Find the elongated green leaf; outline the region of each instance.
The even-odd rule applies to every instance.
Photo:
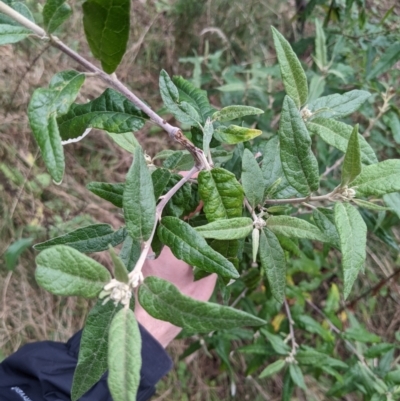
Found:
[[[387,206],[400,218],[400,193],[391,193],[383,196],[384,201]]]
[[[257,317],[242,311],[212,303],[198,301],[191,298],[180,293],[178,289],[169,282],[153,276],[154,277],[147,277],[139,288],[139,301],[143,308],[152,316],[158,319],[167,321],[179,327],[192,331],[200,333],[223,329],[229,329],[241,326],[257,326],[265,324],[265,321]]]
[[[28,29],[21,26],[10,25],[6,24],[0,24],[0,45],[11,44],[16,43],[24,39],[31,34],[32,34],[32,31]]]
[[[259,378],[264,378],[272,376],[275,374],[279,373],[285,366],[286,364],[285,360],[281,359],[280,359],[270,364],[260,373]]]
[[[317,227],[310,223],[304,220],[297,218],[289,216],[282,215],[280,216],[270,216],[267,220],[267,227],[273,232],[278,235],[282,235],[293,238],[304,238],[312,240],[317,240],[323,242],[328,242],[328,238],[325,237],[324,233],[320,231]]]
[[[333,368],[344,368],[344,369],[348,368],[348,365],[342,361],[331,357],[324,353],[318,351],[313,348],[305,346],[303,346],[296,352],[296,359],[301,365],[320,366],[325,365],[329,366]]]
[[[208,224],[194,228],[199,233],[205,238],[210,238],[222,240],[230,240],[244,238],[252,232],[253,226],[253,221],[251,218],[243,217],[228,219],[218,220]]]
[[[124,241],[120,252],[119,256],[129,272],[133,270],[140,256],[141,252],[141,242],[133,239],[129,236],[127,236]],[[153,250],[154,252],[154,247]]]
[[[335,94],[322,97],[311,102],[306,106],[316,117],[323,118],[341,118],[351,114],[360,108],[360,107],[371,95],[369,92],[361,90],[353,90],[341,95],[339,94]]]
[[[263,159],[261,168],[264,180],[264,186],[266,189],[266,195],[275,199],[279,199],[283,198],[285,199],[300,195],[297,190],[290,186],[283,172],[280,154],[280,148],[279,137],[277,134],[266,143],[261,151],[263,155]]]
[[[264,228],[260,234],[260,248],[259,250],[261,265],[268,279],[272,294],[279,303],[283,303],[285,297],[286,279],[286,261],[284,252],[275,234],[267,228]]]
[[[207,120],[204,126],[203,131],[203,151],[207,156],[210,150],[210,143],[212,139],[214,131],[213,125],[210,118],[207,118]]]
[[[344,278],[344,298],[346,299],[349,295],[354,282],[360,270],[364,264],[366,256],[366,240],[367,228],[365,223],[361,216],[356,209],[348,203],[337,202],[335,205],[335,223],[339,234],[342,256],[342,263]]]
[[[262,172],[253,154],[247,149],[245,149],[243,154],[242,163],[242,169],[241,180],[244,191],[246,197],[253,209],[258,205],[262,205],[264,197],[264,181]]]
[[[119,146],[129,152],[133,154],[134,154],[136,148],[140,146],[139,142],[137,140],[133,134],[132,132],[121,133],[119,134],[107,132],[107,135]]]
[[[327,55],[326,40],[323,28],[321,23],[317,18],[315,21],[316,34],[315,41],[315,58],[319,68],[322,69],[328,64],[327,59]]]
[[[28,19],[33,22],[35,22],[35,20],[32,14],[32,13],[27,6],[23,3],[19,1],[9,0],[3,0],[3,4],[4,3],[12,8],[20,14],[27,18]],[[0,13],[0,25],[4,25],[21,26],[20,23],[19,23],[12,18],[4,14]],[[32,31],[29,32],[32,33]]]
[[[261,328],[260,331],[268,340],[270,344],[276,353],[280,355],[288,355],[290,351],[289,347],[280,336],[271,333],[265,328]]]
[[[237,217],[241,217],[242,213],[242,205],[244,197],[243,190],[233,173],[221,168],[215,168],[210,171],[201,171],[198,176],[198,189],[200,196],[204,203],[204,211],[207,217],[210,222],[217,220]]]
[[[194,201],[195,205],[192,204],[192,192],[191,185],[186,182],[173,196],[164,209],[164,215],[174,216],[177,217],[181,217],[186,214],[190,214],[191,211],[198,206],[198,200]],[[178,174],[172,174],[165,188],[164,192],[167,192],[175,186],[178,182],[182,180],[182,176]]]
[[[400,159],[390,159],[379,163],[364,167],[360,175],[353,181],[351,185],[356,191],[357,196],[372,196],[370,195],[381,196],[390,193],[400,191]]]
[[[370,209],[368,210],[382,211],[386,211],[391,209],[389,207],[385,207],[375,203],[367,201],[361,199],[353,198],[352,201],[353,202],[357,205],[363,208]]]
[[[347,150],[345,154],[342,171],[341,184],[342,187],[349,184],[360,174],[362,169],[360,148],[358,138],[359,138],[358,131],[358,123],[354,128],[349,140]]]
[[[351,126],[335,120],[323,118],[316,118],[306,124],[307,128],[311,133],[319,135],[325,142],[345,153],[347,149],[349,139],[353,130]],[[359,134],[358,140],[359,142],[361,154],[361,161],[366,164],[373,164],[379,162],[374,151],[362,135]]]
[[[194,161],[192,156],[189,152],[185,151],[174,151],[171,155],[167,157],[163,164],[163,165],[166,169],[178,171],[187,171],[191,169],[194,165]]]
[[[154,171],[153,172],[151,176],[153,184],[155,199],[158,199],[163,193],[171,177],[171,173],[166,169],[162,168],[159,168]]]
[[[130,15],[130,0],[120,0],[116,1],[112,0],[87,0],[83,5],[83,23],[86,37],[91,50],[95,58],[101,61],[102,67],[105,72],[109,74],[113,73],[119,65],[126,50],[127,42],[129,37]]]
[[[225,277],[238,278],[239,274],[231,262],[230,262],[217,252],[213,250],[199,233],[185,222],[175,217],[164,217],[161,221],[158,230],[158,235],[161,241],[166,245],[170,247],[173,253],[178,259],[182,260],[191,265],[212,273],[217,273]]]
[[[136,401],[137,393],[140,382],[140,372],[142,360],[141,355],[141,337],[138,324],[133,311],[125,307],[116,314],[111,323],[109,334],[108,359],[108,367],[109,371],[107,383],[111,394],[114,401]]]
[[[37,270],[36,268],[35,277],[38,284],[48,291],[56,295],[61,295],[70,296],[74,295],[81,296],[88,298],[96,297],[107,283],[111,280],[110,274],[106,268],[97,262],[74,249],[63,245],[57,245],[49,249],[42,251],[36,258]]]
[[[43,20],[45,28],[48,33],[52,33],[61,25],[67,20],[72,13],[72,9],[69,5],[65,3],[65,0],[47,0],[43,8]]]
[[[127,268],[124,263],[121,259],[116,253],[113,247],[109,245],[109,250],[114,267],[114,277],[119,281],[128,284],[129,280]]]
[[[200,117],[201,117],[200,122],[205,122],[206,120],[215,110],[210,104],[208,99],[207,92],[198,88],[191,83],[180,76],[173,76],[172,81],[176,86],[178,90],[179,95],[179,99],[181,102],[185,102],[191,105],[197,112]]]
[[[192,104],[185,101],[180,101],[180,93],[176,85],[171,79],[165,70],[161,70],[159,80],[160,93],[164,103],[166,107],[181,123],[191,125],[197,125],[197,123],[202,121],[198,111]],[[198,91],[200,89],[194,88]]]
[[[68,109],[76,97],[85,79],[85,75],[74,71],[65,71],[55,75],[51,81],[49,89],[41,88],[35,90],[31,98],[28,108],[28,116],[30,125],[41,152],[43,159],[50,174],[56,183],[60,183],[63,177],[65,164],[61,139],[55,116],[66,113]]]
[[[296,385],[302,389],[305,390],[307,390],[307,388],[304,381],[304,377],[300,368],[297,364],[293,363],[292,363],[289,365],[289,369],[290,375],[295,385]]]
[[[108,368],[107,358],[108,346],[108,333],[110,328],[111,322],[118,311],[122,308],[121,304],[115,306],[113,302],[109,302],[104,305],[100,299],[90,312],[87,318],[82,334],[77,365],[75,370],[71,392],[71,397],[72,401],[76,401],[90,389],[93,385],[97,383]]]
[[[286,39],[273,27],[271,27],[272,31],[275,48],[286,93],[294,102],[297,108],[306,103],[308,96],[307,78],[299,60]]]
[[[155,211],[156,205],[152,180],[151,175],[143,155],[141,148],[137,148],[135,152],[133,163],[127,175],[123,199],[124,216],[128,233],[133,239],[141,241],[146,241],[152,233],[155,222]]]
[[[21,254],[28,248],[32,245],[33,238],[22,238],[12,243],[7,249],[4,255],[5,262],[6,266],[9,271],[14,271],[14,270],[17,265],[18,259]]]
[[[225,107],[219,111],[215,112],[212,116],[212,121],[218,121],[222,122],[234,120],[240,118],[251,115],[256,115],[265,113],[264,111],[258,108],[253,107],[249,106],[234,105]]]
[[[242,142],[248,141],[262,134],[262,130],[254,129],[235,125],[231,125],[227,127],[221,126],[217,128],[214,134],[217,140],[229,144],[236,144]]]
[[[142,128],[145,122],[148,117],[133,104],[122,95],[111,89],[106,89],[99,97],[85,104],[73,104],[65,115],[57,119],[62,140],[68,142],[78,140],[88,128],[96,128],[105,130],[111,133],[122,134],[131,131],[136,131]]]
[[[381,57],[379,57],[379,60],[374,67],[367,76],[365,79],[370,80],[375,78],[389,70],[400,58],[400,45],[397,41],[387,48]]]
[[[329,243],[330,243],[337,248],[340,249],[340,243],[338,233],[335,224],[334,215],[334,211],[330,209],[322,208],[318,208],[313,210],[313,218],[316,225],[324,235],[327,239]]]
[[[100,197],[110,202],[117,207],[122,208],[123,204],[123,195],[125,184],[119,183],[94,182],[91,182],[85,187],[90,191]]]
[[[283,105],[279,132],[280,146],[280,154],[284,173],[289,183],[302,195],[308,195],[319,188],[319,173],[317,160],[311,150],[311,139],[306,127],[296,106],[292,99],[286,95]]]
[[[78,229],[66,234],[38,244],[34,245],[34,249],[41,251],[56,245],[66,245],[80,252],[85,253],[100,252],[108,249],[109,245],[115,246],[123,242],[127,234],[124,228],[114,231],[109,224],[96,224],[81,228]]]

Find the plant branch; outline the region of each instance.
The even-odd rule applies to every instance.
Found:
[[[286,314],[288,319],[290,332],[289,336],[292,346],[292,348],[289,356],[287,362],[291,363],[295,360],[295,356],[297,351],[298,345],[295,340],[294,326],[294,322],[291,315],[290,308],[288,304],[286,297],[284,301],[284,302]]]
[[[175,194],[186,182],[190,180],[195,173],[199,171],[199,168],[195,166],[176,184],[164,195],[159,203],[156,208],[156,217],[152,232],[148,240],[144,242],[144,244],[139,258],[133,270],[129,274],[130,277],[134,277],[140,274],[142,270],[143,266],[151,247],[151,244],[153,240],[158,222],[161,218],[163,210],[166,205],[169,201]]]
[[[339,191],[339,188],[335,188],[333,191],[325,195],[315,196],[314,197],[310,196],[300,198],[282,199],[274,199],[266,200],[264,201],[264,205],[273,205],[290,204],[294,204],[308,202],[312,201],[316,202],[325,201],[330,201],[334,200],[335,196]]]
[[[10,7],[0,1],[0,12],[4,13],[25,27],[31,30],[42,39],[48,39],[52,45],[67,55],[81,65],[90,72],[95,73],[108,85],[122,94],[130,101],[146,114],[147,114],[150,120],[167,132],[170,137],[179,143],[191,153],[199,169],[210,169],[210,166],[203,151],[192,144],[183,134],[180,128],[173,126],[156,113],[121,82],[117,79],[115,75],[109,75],[77,53],[56,37],[51,35],[47,36],[46,32],[40,27],[20,14]]]

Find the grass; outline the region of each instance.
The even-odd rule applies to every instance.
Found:
[[[15,45],[0,47],[0,114],[2,123],[0,129],[0,284],[0,360],[18,349],[24,343],[45,340],[65,341],[82,327],[92,303],[75,297],[63,298],[53,296],[39,288],[34,280],[35,252],[30,249],[23,253],[14,272],[7,271],[2,257],[9,245],[19,238],[31,237],[38,242],[93,222],[107,223],[116,228],[121,225],[122,219],[117,209],[91,194],[84,186],[90,181],[122,182],[131,162],[131,154],[113,146],[113,142],[105,133],[94,132],[81,142],[66,147],[67,174],[61,186],[54,185],[46,172],[29,128],[26,111],[30,96],[34,88],[47,85],[52,75],[60,70],[78,67],[57,51],[31,39]],[[139,96],[155,107],[161,104],[158,89],[158,75],[161,68],[190,77],[193,71],[193,63],[179,63],[179,58],[201,55],[206,59],[217,50],[223,50],[219,65],[241,65],[266,60],[271,64],[270,27],[272,23],[288,37],[297,38],[298,34],[294,26],[295,5],[293,1],[284,2],[260,0],[243,1],[211,0],[200,2],[193,0],[177,0],[172,7],[172,1],[164,0],[149,2],[134,0],[132,4],[132,34],[128,51],[117,72],[120,78],[132,87]],[[230,400],[235,387],[236,399],[254,401],[279,399],[282,383],[279,377],[262,381],[246,376],[243,356],[238,353],[231,355],[236,374],[233,380],[213,352],[209,353],[204,347],[181,362],[178,358],[193,339],[176,341],[168,348],[175,361],[175,368],[158,386],[157,394],[154,399],[158,401],[180,400],[197,401]],[[385,332],[388,325],[393,332],[399,328],[398,304],[389,297],[384,297],[385,303],[378,305],[370,298],[359,306],[359,313],[370,330],[393,342],[393,334]],[[395,258],[388,253],[384,254],[379,243],[373,242],[369,251],[368,270],[358,290],[393,272]],[[79,10],[82,1],[69,2],[77,9],[67,28],[58,35],[83,54],[90,58],[83,36]],[[165,135],[148,125],[136,137],[151,156],[164,148],[174,146]],[[88,77],[78,99],[81,103],[98,96],[106,87],[97,77]],[[321,392],[321,384],[307,377],[310,399],[325,400]],[[391,283],[389,289],[398,299],[399,289],[397,284]],[[109,261],[105,253],[94,256],[107,266]],[[209,86],[218,85],[218,76],[206,78]],[[303,392],[297,391],[293,400],[304,400]],[[214,95],[211,100],[218,106],[219,97]],[[398,242],[400,235],[396,232]]]

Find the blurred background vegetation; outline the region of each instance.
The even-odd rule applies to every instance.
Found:
[[[158,90],[158,72],[163,68],[171,74],[180,74],[208,92],[212,103],[217,108],[235,103],[253,105],[266,111],[259,124],[265,140],[277,132],[280,109],[284,94],[272,44],[270,26],[274,25],[291,43],[307,71],[311,98],[362,88],[372,93],[370,100],[347,123],[360,123],[360,131],[375,150],[380,160],[400,157],[400,30],[400,5],[397,0],[246,0],[132,0],[132,29],[129,48],[117,72],[119,78],[156,109],[162,105]],[[131,163],[131,154],[113,145],[113,139],[101,132],[94,132],[83,141],[65,147],[67,166],[65,179],[60,186],[54,185],[46,172],[27,122],[26,110],[30,95],[35,88],[47,85],[52,75],[60,70],[81,68],[63,54],[34,39],[29,39],[12,46],[0,46],[0,360],[27,342],[49,339],[63,342],[83,326],[90,305],[85,299],[55,297],[40,289],[33,280],[35,251],[29,245],[99,221],[117,228],[123,223],[118,209],[90,193],[85,186],[89,181],[121,182]],[[348,340],[362,356],[372,344],[389,344],[362,360],[380,368],[382,375],[399,362],[398,342],[400,338],[400,225],[400,194],[385,197],[390,212],[365,212],[364,217],[370,230],[366,268],[354,288],[349,304],[344,309],[336,290],[341,284],[335,273],[340,265],[338,254],[303,240],[302,250],[290,264],[288,272],[288,297],[296,317],[297,340],[335,354],[338,359],[360,359],[354,351],[349,352]],[[257,377],[271,354],[257,346],[250,331],[233,330],[213,336],[183,336],[172,344],[169,350],[175,361],[175,370],[159,384],[156,400],[230,400],[235,393],[238,400],[280,400],[285,379],[278,375],[266,380]],[[297,388],[289,400],[370,400],[368,389],[353,388],[356,373],[349,370],[339,389],[332,390],[332,382],[315,372],[315,365],[311,375],[306,375],[307,392]],[[272,303],[268,305],[254,288],[262,288],[262,282],[249,271],[242,288],[236,288],[238,301],[247,302],[250,308],[262,304],[268,311],[272,331],[278,331],[285,317]],[[70,0],[74,16],[56,35],[93,62],[83,35],[80,0]],[[314,146],[327,187],[335,187],[338,177],[340,152],[314,137]],[[161,150],[175,146],[156,126],[146,126],[136,137],[149,155],[153,156]],[[87,79],[77,101],[84,102],[99,96],[106,87],[94,76]],[[44,1],[26,0],[40,24],[40,11]],[[331,321],[347,330],[347,336],[335,336],[328,330]],[[106,253],[93,256],[105,264],[110,263]],[[302,318],[306,310],[316,318],[309,320]],[[240,301],[239,295],[245,290],[251,295]],[[330,317],[329,322],[318,315],[321,310]],[[326,46],[327,58],[321,56],[321,47]]]

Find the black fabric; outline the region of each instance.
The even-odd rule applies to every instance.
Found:
[[[70,401],[70,391],[74,372],[77,362],[81,335],[81,331],[76,334],[66,343],[46,341],[26,345],[5,360],[0,365],[0,401]],[[148,400],[155,392],[155,385],[172,367],[171,360],[162,347],[144,328],[140,327],[142,339],[142,357],[141,380],[137,400],[142,401]],[[89,390],[85,395],[81,397],[79,401],[112,401],[107,385],[107,374],[105,374],[100,381]]]

